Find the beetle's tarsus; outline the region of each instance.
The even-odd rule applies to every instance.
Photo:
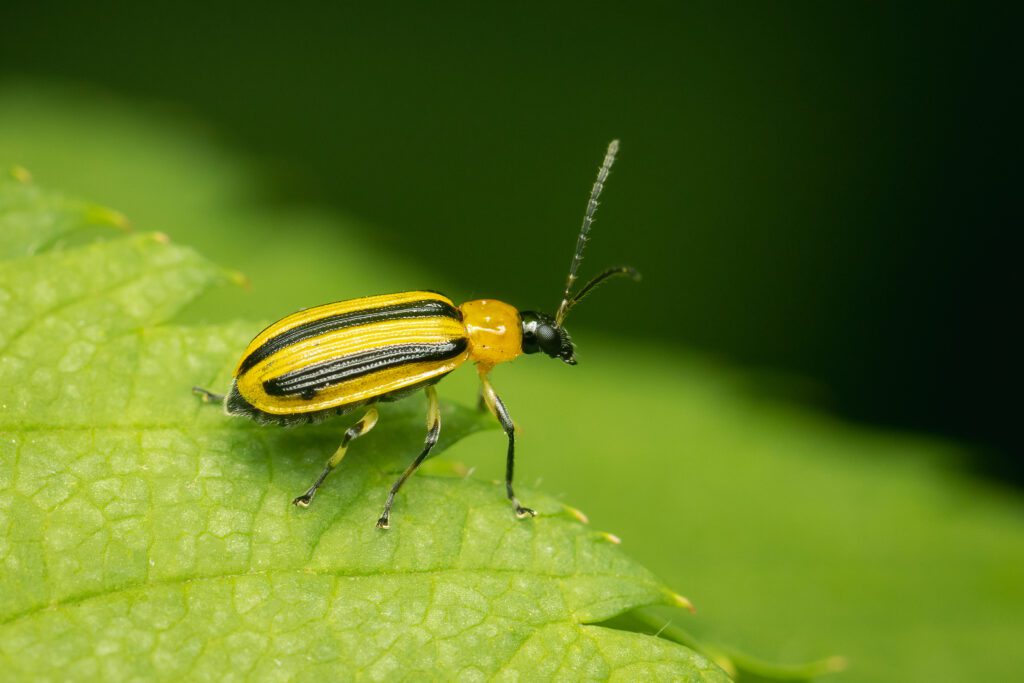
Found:
[[[313,497],[313,493],[307,493],[295,498],[292,502],[295,506],[303,508],[308,508],[311,502]]]
[[[531,518],[536,516],[536,511],[530,508],[525,507],[515,502],[515,514],[519,519],[523,519],[529,517]]]
[[[380,529],[385,529],[385,530],[390,528],[389,519],[388,515],[382,515],[376,523],[376,527]]]

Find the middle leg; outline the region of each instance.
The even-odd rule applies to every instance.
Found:
[[[389,517],[396,494],[404,483],[415,471],[427,456],[437,442],[440,430],[440,409],[436,389],[432,386],[428,386],[425,390],[428,401],[427,430],[423,449],[421,452],[394,483],[390,490],[381,516],[375,525],[379,528],[386,529],[390,526]]]

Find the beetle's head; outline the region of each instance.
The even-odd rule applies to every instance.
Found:
[[[555,318],[547,314],[531,311],[521,312],[522,346],[523,354],[530,354],[541,351],[553,358],[558,358],[570,365],[574,365],[578,362],[575,357],[575,348],[569,334],[563,327],[556,323]]]

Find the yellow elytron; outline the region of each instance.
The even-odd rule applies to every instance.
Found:
[[[555,316],[517,309],[499,301],[483,299],[456,305],[441,293],[416,291],[354,299],[311,308],[292,314],[262,330],[248,346],[235,369],[233,383],[226,397],[197,387],[193,390],[206,401],[222,403],[227,414],[245,416],[262,423],[288,425],[311,423],[365,407],[364,416],[346,431],[341,444],[310,488],[292,502],[306,508],[328,475],[341,462],[351,441],[371,431],[378,419],[376,402],[397,400],[423,388],[428,399],[428,430],[422,450],[392,486],[376,526],[388,529],[395,494],[435,446],[440,432],[440,412],[434,384],[468,359],[476,362],[484,403],[501,424],[507,437],[506,493],[520,519],[536,513],[520,504],[513,491],[514,449],[514,424],[505,406],[489,382],[488,373],[497,364],[540,351],[575,366],[574,345],[562,324],[569,310],[601,282],[618,274],[640,279],[632,267],[608,268],[571,294],[600,195],[619,147],[615,140],[609,146],[590,196],[560,307]]]

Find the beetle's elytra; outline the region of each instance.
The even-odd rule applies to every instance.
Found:
[[[515,429],[508,411],[487,378],[494,365],[540,351],[575,366],[575,347],[563,325],[567,313],[600,283],[619,274],[639,279],[637,271],[627,265],[606,269],[573,293],[572,288],[602,190],[618,150],[618,141],[610,142],[590,196],[560,305],[555,315],[519,310],[500,301],[484,299],[456,305],[443,295],[430,291],[415,291],[353,299],[302,310],[272,324],[257,335],[240,357],[229,392],[221,396],[197,387],[193,390],[206,401],[222,403],[227,414],[248,417],[261,423],[288,425],[314,422],[362,408],[365,415],[345,432],[342,442],[311,487],[292,502],[306,508],[328,475],[342,460],[351,441],[369,432],[377,422],[376,402],[397,400],[423,388],[428,400],[428,429],[423,449],[391,487],[377,526],[388,529],[395,495],[436,444],[440,431],[440,412],[434,384],[467,360],[475,361],[481,383],[481,398],[507,434],[506,492],[518,517],[533,517],[535,511],[520,504],[513,491]]]

